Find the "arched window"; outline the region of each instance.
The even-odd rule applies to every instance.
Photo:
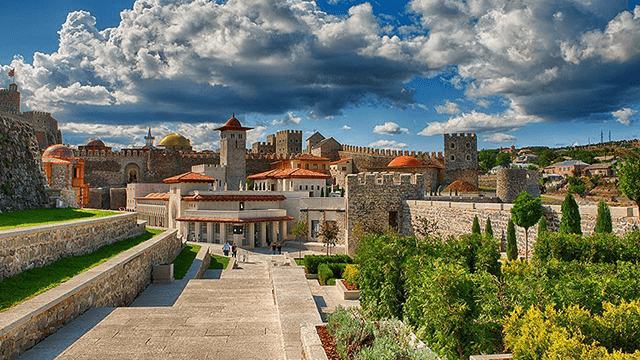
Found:
[[[471,155],[467,154],[466,156],[466,160],[469,161],[471,161]]]
[[[455,142],[451,142],[450,144],[450,148],[453,149],[455,149],[456,145],[455,147]]]
[[[451,161],[455,161],[455,155],[451,155],[450,158]]]

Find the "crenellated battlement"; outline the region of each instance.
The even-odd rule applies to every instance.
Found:
[[[137,158],[146,157],[148,150],[129,149],[125,149],[118,151],[94,150],[80,150],[74,149],[73,151],[75,157],[86,158]]]
[[[278,131],[276,134],[280,135],[283,134],[302,134],[302,131],[300,130],[280,130],[282,131]]]
[[[445,139],[450,138],[450,139],[465,138],[474,138],[474,139],[478,136],[474,133],[455,133],[451,134],[444,134]]]
[[[402,150],[383,149],[348,145],[342,145],[342,151],[360,155],[389,158],[390,160],[399,156],[411,156],[416,158],[425,160],[427,159],[438,160],[442,161],[444,158],[442,152],[430,152]]]
[[[204,152],[198,152],[192,151],[194,152],[180,152],[180,154],[182,158],[195,159],[216,159],[220,157],[218,153],[210,151]]]
[[[29,112],[24,112],[23,115],[30,116],[30,115],[42,117],[51,117],[52,115],[51,113],[42,111],[27,111]]]
[[[195,165],[191,167],[192,169],[191,171],[196,173],[205,174],[206,172],[217,171],[221,170],[226,169],[226,166],[221,165],[209,164],[198,164],[200,165]]]
[[[389,186],[412,185],[418,185],[422,186],[424,181],[424,176],[421,174],[386,173],[376,172],[372,173],[366,172],[368,173],[351,174],[346,176],[346,182],[350,189],[353,189],[358,186]]]

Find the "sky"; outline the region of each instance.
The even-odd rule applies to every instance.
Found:
[[[316,131],[349,145],[424,151],[443,151],[443,133],[472,132],[478,134],[478,148],[543,146],[558,147],[599,142],[602,134],[605,141],[640,138],[640,0],[414,0],[408,1],[306,0],[122,0],[100,1],[78,0],[28,0],[0,2],[0,87],[7,88],[12,79],[7,75],[12,68],[22,96],[22,110],[50,111],[59,122],[65,144],[79,145],[96,136],[117,149],[142,145],[149,126],[157,140],[174,131],[188,137],[196,150],[217,149],[219,134],[214,130],[234,114],[244,125],[255,128],[248,133],[249,142],[265,141],[266,135],[285,129],[303,130],[303,140]]]

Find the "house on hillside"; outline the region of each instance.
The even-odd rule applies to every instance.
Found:
[[[584,169],[590,165],[579,160],[568,160],[559,163],[553,164],[544,168],[544,172],[550,174],[555,174],[565,176],[574,176],[574,174],[581,174]]]
[[[599,175],[605,177],[609,177],[616,176],[614,170],[615,160],[612,162],[603,163],[599,163],[593,164],[588,166],[582,170],[582,176],[592,176]]]

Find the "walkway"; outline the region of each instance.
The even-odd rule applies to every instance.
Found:
[[[72,359],[76,360],[123,359],[301,359],[300,325],[308,323],[318,324],[322,321],[317,311],[302,268],[290,265],[290,260],[284,255],[269,255],[249,253],[248,262],[239,262],[239,269],[225,270],[220,279],[191,279],[198,264],[194,264],[184,280],[178,280],[171,284],[151,284],[134,302],[129,308],[92,309],[23,355],[20,359]],[[206,271],[205,278],[220,277],[219,273]],[[217,247],[210,246],[212,252],[219,253]]]

